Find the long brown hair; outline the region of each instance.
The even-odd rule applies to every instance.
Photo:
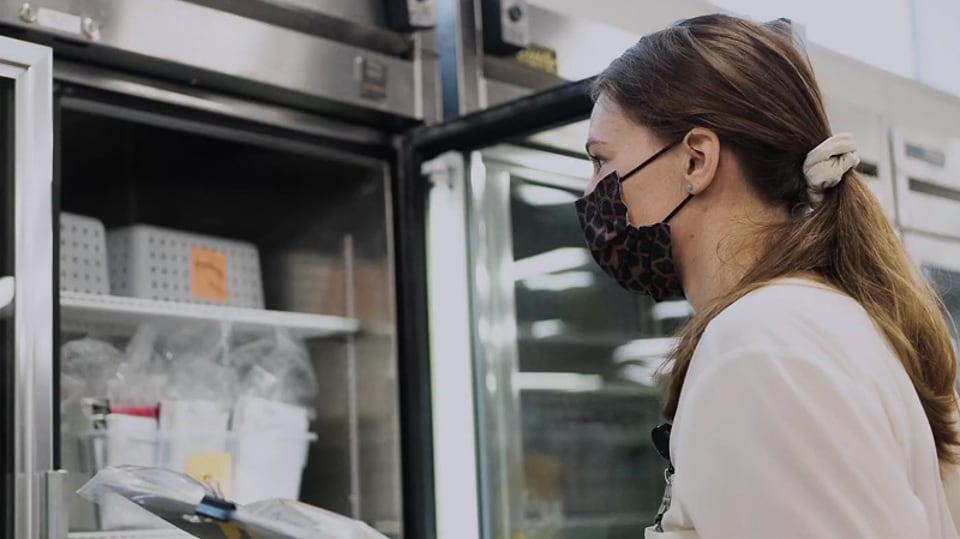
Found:
[[[663,410],[671,420],[676,412],[683,384],[698,342],[710,321],[734,301],[775,279],[790,275],[813,274],[858,301],[885,335],[915,387],[931,427],[940,462],[957,462],[960,443],[955,418],[957,407],[954,389],[957,368],[954,348],[936,295],[910,260],[877,201],[856,171],[850,170],[813,211],[801,165],[807,153],[832,134],[820,92],[810,64],[782,26],[762,25],[730,16],[711,15],[685,20],[640,40],[607,68],[596,80],[593,97],[605,96],[618,104],[633,121],[648,128],[665,140],[679,140],[694,127],[710,128],[736,156],[751,187],[768,203],[782,205],[792,213],[787,223],[764,230],[764,253],[734,288],[691,319],[679,333]]]

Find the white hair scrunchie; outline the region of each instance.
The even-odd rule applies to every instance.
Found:
[[[828,138],[808,153],[803,164],[803,172],[808,185],[808,191],[812,205],[817,206],[823,201],[824,191],[833,187],[840,183],[844,174],[859,164],[860,160],[857,150],[855,141],[851,133],[838,133]]]

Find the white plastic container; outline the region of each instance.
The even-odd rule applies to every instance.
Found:
[[[234,410],[234,430],[224,432],[225,416],[217,404],[191,401],[170,401],[161,406],[159,425],[157,419],[113,414],[107,415],[107,430],[86,432],[80,436],[86,448],[86,472],[96,472],[104,466],[133,465],[165,468],[186,474],[187,463],[192,457],[226,452],[230,456],[229,498],[243,505],[273,497],[297,499],[310,445],[318,437],[307,430],[306,411],[299,407],[258,398],[244,398],[239,401]],[[101,526],[105,529],[126,529],[143,527],[150,523],[149,515],[142,519],[137,511],[128,512],[127,504],[119,501],[100,506]]]
[[[105,295],[110,293],[109,273],[107,259],[106,235],[103,223],[94,218],[67,213],[60,213],[59,247],[59,273],[61,290]]]
[[[153,418],[118,414],[108,414],[106,418],[108,430],[105,461],[106,466],[128,465],[145,466],[156,466],[157,421]],[[137,510],[131,503],[117,495],[113,495],[110,502],[102,505],[100,511],[100,523],[102,528],[106,530],[133,529],[156,527],[156,517],[145,512]]]
[[[233,486],[233,501],[242,504],[247,504],[271,498],[298,499],[303,473],[307,460],[309,444],[317,438],[315,434],[307,432],[287,432],[279,431],[261,432],[248,431],[234,433],[233,448],[234,469]]]
[[[207,401],[173,400],[161,401],[159,416],[159,429],[158,466],[180,472],[186,471],[190,457],[195,455],[221,453],[226,452],[228,447],[229,408],[219,403]]]
[[[253,397],[239,399],[234,408],[233,423],[234,502],[246,504],[270,498],[298,499],[303,471],[306,465],[309,444],[317,437],[308,431],[308,418],[306,409],[284,403]]]
[[[110,285],[113,294],[149,299],[196,303],[217,304],[253,308],[264,308],[261,268],[257,248],[249,243],[143,225],[134,226],[111,230],[107,233]]]

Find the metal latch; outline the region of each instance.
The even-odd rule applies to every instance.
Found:
[[[33,5],[29,3],[23,3],[20,9],[20,20],[28,24],[33,24],[51,30],[62,33],[85,37],[92,41],[100,40],[100,25],[96,20],[90,17],[83,17],[74,14]]]
[[[355,76],[359,85],[360,95],[365,98],[371,99],[382,100],[386,99],[387,95],[388,70],[386,64],[378,60],[363,56],[358,56],[355,61]]]

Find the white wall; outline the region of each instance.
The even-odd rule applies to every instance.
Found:
[[[960,137],[960,98],[947,94],[915,81],[850,58],[819,45],[809,44],[808,51],[827,99],[858,104],[884,114],[893,124],[932,131],[945,135]],[[641,34],[656,31],[678,19],[721,10],[701,0],[527,0],[531,3],[575,17],[592,20]],[[848,32],[869,32],[871,27],[868,17],[863,15],[856,19],[847,21]],[[839,3],[849,0],[833,0]]]
[[[916,72],[913,36],[912,8],[914,0],[807,0],[800,2],[793,0],[712,0],[713,4],[721,8],[763,20],[785,17],[803,24],[809,41],[818,44],[905,77],[914,77]],[[950,2],[955,0],[940,0]],[[869,13],[869,19],[864,15]]]
[[[960,24],[960,0],[914,0],[916,27],[922,29],[916,36],[917,60],[917,71],[920,79],[955,95],[960,95],[960,33],[957,28]]]

